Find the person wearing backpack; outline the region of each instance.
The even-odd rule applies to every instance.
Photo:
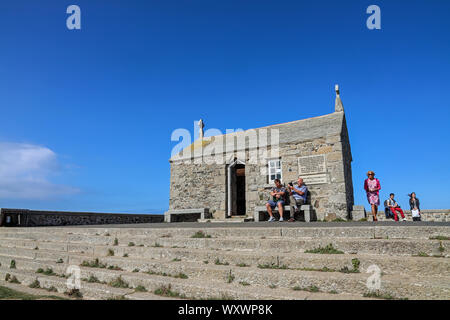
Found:
[[[416,196],[415,192],[412,192],[412,193],[408,195],[410,197],[409,202],[412,215],[413,221],[421,221],[420,204],[419,200]]]

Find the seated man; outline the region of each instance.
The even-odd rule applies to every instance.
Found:
[[[275,187],[271,190],[270,194],[273,198],[273,200],[269,200],[267,204],[266,203],[267,212],[269,213],[270,217],[268,221],[271,222],[276,220],[273,216],[272,209],[278,206],[278,210],[280,214],[280,218],[279,221],[284,221],[283,217],[284,195],[286,191],[286,189],[282,186],[280,180],[275,178],[274,183],[275,181]]]
[[[295,214],[301,206],[302,205],[306,203],[307,191],[308,193],[307,187],[303,184],[303,179],[299,177],[297,182],[298,186],[289,185],[290,203],[290,217],[289,222],[294,222],[295,220],[294,216]]]
[[[406,221],[405,215],[404,215],[403,211],[395,200],[394,198],[394,194],[392,193],[391,192],[389,199],[387,200],[387,204],[391,211],[394,215],[394,220],[398,222],[398,218],[397,211],[400,212],[400,213],[402,217],[402,221]]]

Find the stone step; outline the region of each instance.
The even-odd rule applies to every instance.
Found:
[[[202,265],[196,262],[171,262],[159,260],[147,264],[145,270],[138,272],[117,271],[107,269],[80,267],[82,279],[93,275],[102,281],[109,282],[120,275],[134,287],[146,284],[159,274],[164,273],[172,276],[182,274],[189,278],[192,283],[206,282],[211,287],[224,285],[231,276],[234,283],[245,283],[249,286],[267,287],[268,284],[287,289],[297,287],[305,288],[311,286],[316,286],[321,291],[328,292],[333,290],[342,293],[363,295],[367,290],[366,282],[370,274],[364,273],[348,273],[309,271],[286,269],[261,269],[253,266],[243,267],[210,264]],[[397,297],[404,297],[422,299],[437,299],[450,298],[450,278],[423,276],[419,277],[412,275],[385,275],[381,276],[382,291],[387,292]],[[17,269],[32,272],[41,268],[45,270],[50,267],[57,275],[64,275],[69,264],[53,265],[54,261],[39,261],[27,259],[16,259],[15,264]],[[7,265],[6,259],[0,257],[1,265]],[[171,276],[166,276],[162,278],[171,278]],[[147,274],[149,270],[153,274]]]
[[[121,255],[127,250],[139,251],[145,253],[145,248],[150,246],[174,247],[189,248],[243,251],[262,250],[271,250],[281,252],[302,252],[331,244],[335,248],[348,253],[362,253],[386,255],[402,255],[409,256],[424,253],[432,256],[435,255],[450,256],[450,241],[398,239],[363,239],[355,238],[351,239],[341,238],[303,239],[294,239],[279,237],[257,239],[251,238],[242,238],[238,239],[226,238],[222,239],[216,238],[160,238],[155,241],[146,239],[145,243],[134,246],[123,245],[119,241],[119,246],[107,245],[97,245],[86,242],[79,243],[73,242],[43,242],[38,240],[0,239],[0,247],[23,247],[37,250],[42,249],[82,253],[87,253],[100,256],[106,255],[109,249]]]
[[[153,263],[157,260],[163,260],[167,261],[180,260],[184,262],[213,263],[218,259],[233,266],[244,264],[248,266],[269,265],[285,265],[290,268],[303,269],[321,269],[325,268],[339,270],[346,267],[352,269],[352,259],[358,259],[360,266],[360,270],[365,271],[370,265],[377,264],[385,274],[423,274],[439,276],[450,272],[450,259],[446,258],[396,256],[365,254],[318,254],[291,252],[285,253],[276,251],[268,252],[244,252],[181,248],[121,248],[123,253],[112,256],[96,256],[88,254],[69,253],[65,251],[33,250],[28,248],[0,247],[0,256],[7,259],[22,258],[51,261],[55,263],[62,258],[63,263],[78,264],[85,260],[91,260],[101,257],[101,261],[110,265],[116,265],[128,271],[136,269],[142,270],[148,267],[148,263]],[[126,254],[126,259],[122,256]]]
[[[202,231],[215,238],[230,237],[236,238],[245,237],[245,238],[276,237],[280,236],[290,238],[321,238],[325,237],[334,238],[386,238],[393,239],[398,238],[403,239],[407,238],[416,239],[428,239],[434,236],[445,236],[450,237],[450,228],[447,226],[408,226],[404,225],[394,226],[375,226],[371,225],[361,226],[352,226],[346,227],[344,221],[341,227],[299,227],[295,226],[291,227],[289,223],[277,223],[277,226],[271,227],[256,227],[246,228],[244,224],[235,228],[213,227],[207,227],[211,224],[204,224],[204,228],[190,228],[186,227],[180,228],[175,227],[171,228],[101,228],[97,227],[75,228],[68,227],[34,228],[0,228],[0,238],[48,239],[52,237],[63,240],[70,241],[83,241],[88,238],[94,241],[101,239],[108,234],[106,241],[113,242],[115,237],[119,238],[134,238],[138,239],[150,237],[169,237],[173,238],[180,237],[190,237],[198,231]],[[81,236],[88,236],[86,239]]]
[[[220,283],[216,282],[205,284],[196,280],[184,279],[177,279],[168,277],[144,274],[134,274],[123,272],[93,268],[80,268],[81,272],[81,278],[89,278],[91,275],[97,277],[101,281],[109,282],[115,280],[119,277],[131,287],[144,286],[150,293],[162,287],[170,287],[171,291],[176,292],[188,299],[228,299],[265,300],[288,299],[304,300],[307,299],[335,299],[356,300],[365,298],[358,294],[338,294],[323,292],[318,293],[281,288],[271,288],[256,286],[245,286],[235,283]],[[27,271],[19,269],[11,269],[0,267],[0,278],[4,279],[7,273],[15,277],[24,285],[28,285],[37,279],[40,283],[42,287],[48,288],[52,286],[56,287],[59,293],[67,291],[66,279],[61,277],[40,275],[32,271]],[[123,296],[132,299],[135,291],[134,289],[125,289],[115,288],[105,284],[82,281],[80,290],[84,298],[91,299],[106,299]],[[135,297],[141,299],[147,299],[140,294]]]

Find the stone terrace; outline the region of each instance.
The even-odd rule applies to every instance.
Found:
[[[123,226],[22,228],[0,228],[0,285],[12,286],[4,277],[15,278],[25,287],[37,280],[42,288],[52,287],[60,293],[67,291],[65,274],[69,265],[81,266],[81,291],[84,299],[162,299],[167,292],[172,298],[211,299],[367,299],[366,281],[372,274],[367,272],[369,266],[376,265],[381,269],[381,288],[378,292],[379,297],[417,299],[450,299],[450,223],[365,223],[343,222],[339,223],[251,223],[229,225],[208,223],[159,224]],[[341,254],[305,252],[330,245]]]

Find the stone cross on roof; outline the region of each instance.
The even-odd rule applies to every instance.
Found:
[[[204,131],[203,129],[205,125],[204,124],[203,120],[201,118],[198,123],[199,129],[199,138],[202,139],[203,139],[204,135]]]
[[[337,83],[335,86],[336,95],[335,106],[335,112],[343,112],[344,110],[342,100],[340,99],[340,95],[339,86]]]

